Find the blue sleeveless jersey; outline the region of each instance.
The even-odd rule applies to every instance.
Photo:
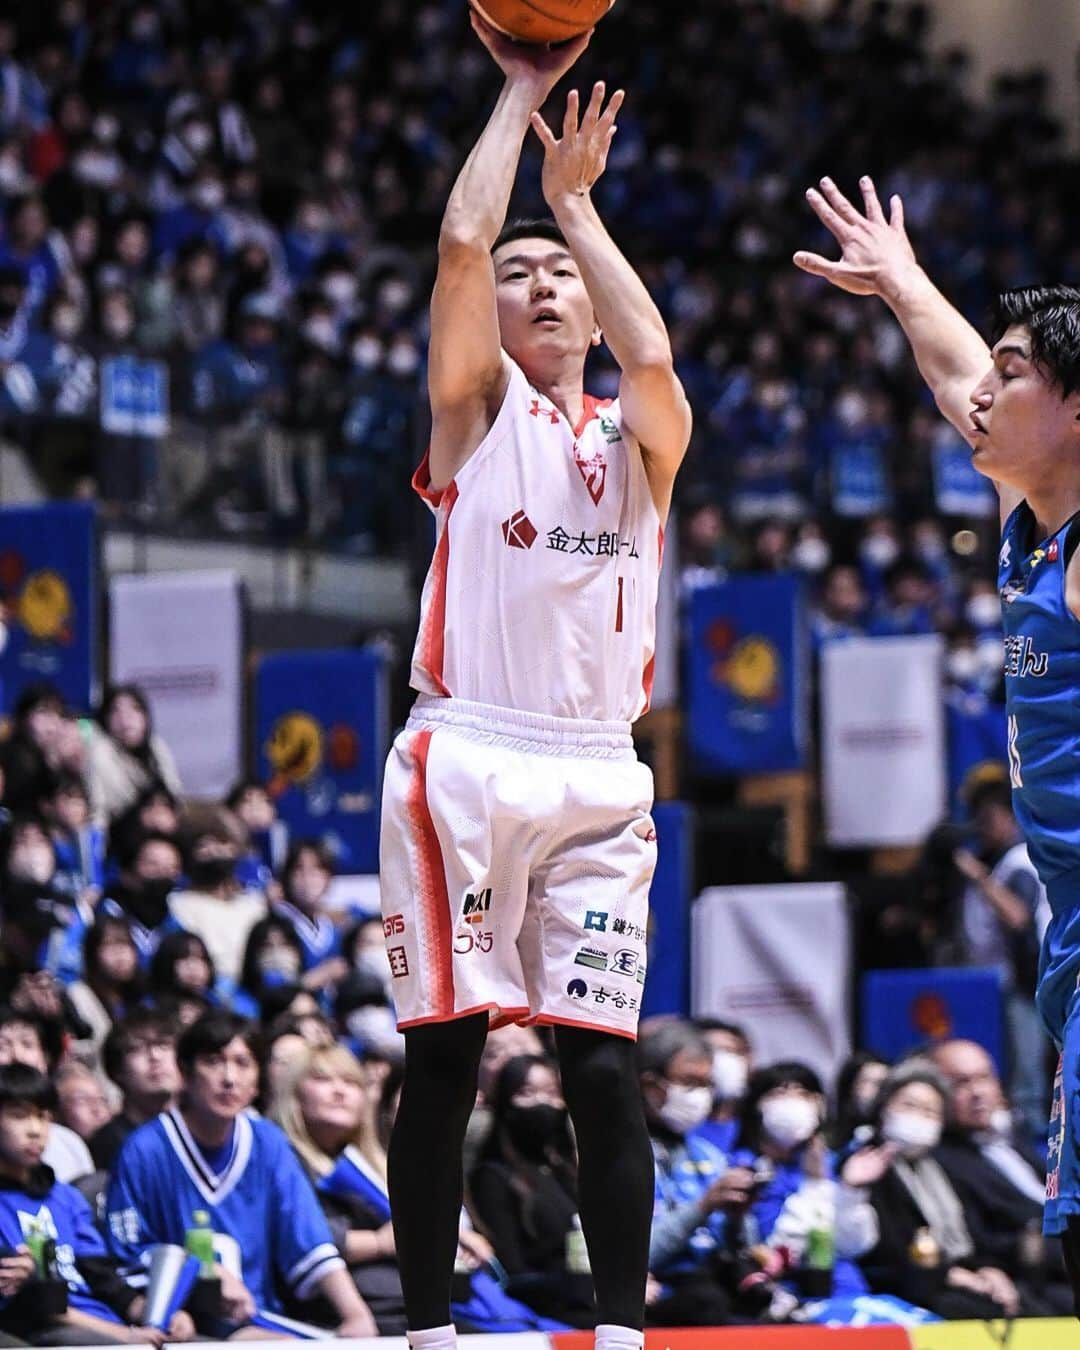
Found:
[[[1049,902],[1055,914],[1080,905],[1080,622],[1066,606],[1065,581],[1070,530],[1080,526],[1080,516],[1074,517],[1041,542],[1034,538],[1035,524],[1031,509],[1022,501],[1005,523],[999,560],[999,578],[1005,638],[1005,673],[1009,763],[1015,811],[1033,862],[1047,890]]]

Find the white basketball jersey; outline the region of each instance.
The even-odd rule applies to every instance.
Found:
[[[412,686],[419,691],[558,717],[607,721],[633,721],[648,709],[652,685],[656,606],[663,534],[637,442],[623,424],[618,403],[587,398],[583,422],[575,429],[547,397],[532,387],[514,363],[503,404],[486,438],[444,491],[432,493],[426,459],[413,483],[437,516],[437,543],[422,595],[420,628],[412,664]]]

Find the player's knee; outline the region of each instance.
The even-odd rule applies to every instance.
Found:
[[[625,1038],[595,1032],[559,1027],[557,1036],[563,1088],[568,1106],[579,1130],[583,1121],[594,1115],[610,1124],[613,1118],[623,1118],[628,1111],[640,1112],[640,1094],[638,1085],[634,1044]]]
[[[475,1097],[478,1068],[486,1034],[487,1018],[485,1014],[451,1022],[412,1028],[405,1031],[406,1053],[406,1089],[422,1084],[449,1097],[467,1100],[470,1105]]]

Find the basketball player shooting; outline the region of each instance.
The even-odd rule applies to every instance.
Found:
[[[406,1041],[406,1075],[388,1159],[394,1226],[412,1347],[445,1350],[456,1345],[449,1294],[463,1190],[461,1151],[488,1027],[511,1021],[552,1025],[580,1159],[579,1206],[597,1295],[597,1350],[641,1348],[654,1173],[635,1067],[634,1042],[646,965],[647,898],[656,856],[651,774],[634,753],[629,724],[649,707],[663,526],[692,423],[661,315],[598,217],[589,193],[604,169],[622,97],[596,86],[584,112],[571,92],[559,137],[537,112],[589,39],[550,49],[509,42],[473,13],[472,26],[507,78],[494,111],[455,184],[443,220],[431,317],[429,388],[433,422],[430,450],[413,483],[437,516],[437,544],[425,587],[411,679],[419,698],[389,757],[384,785],[380,884],[396,1006]],[[530,125],[544,146],[543,191],[553,218],[503,228],[518,162]],[[619,398],[605,406],[583,392],[585,357],[603,339],[621,367]]]
[[[1015,810],[1054,914],[1043,942],[1036,999],[1044,1023],[1062,1052],[1051,1106],[1045,1232],[1061,1236],[1069,1274],[1080,1311],[1080,1138],[1075,1113],[1080,1089],[1080,765],[1075,751],[1080,733],[1080,555],[1080,289],[1058,286],[1011,291],[1000,296],[993,350],[933,285],[918,263],[905,231],[902,202],[894,196],[887,220],[870,178],[863,178],[861,213],[828,178],[807,194],[811,206],[842,247],[839,261],[800,251],[795,264],[856,295],[877,295],[892,309],[910,341],[918,365],[942,412],[971,445],[974,466],[994,481],[1001,503],[1002,537],[998,568],[1004,627],[1009,762]]]

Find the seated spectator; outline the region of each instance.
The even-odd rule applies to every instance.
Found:
[[[869,635],[889,637],[932,634],[935,630],[932,608],[934,600],[934,589],[932,579],[926,566],[918,560],[910,557],[900,557],[883,573],[884,596],[869,624]]]
[[[129,1134],[173,1105],[181,1084],[176,1059],[176,1027],[169,1017],[156,1008],[138,1007],[113,1025],[104,1043],[102,1058],[105,1074],[122,1094],[121,1108],[88,1140],[95,1165],[105,1171],[111,1170],[119,1149]]]
[[[1058,1241],[1042,1236],[1041,1220],[1045,1189],[1045,1167],[1026,1137],[1025,1129],[1016,1129],[992,1061],[984,1048],[968,1040],[948,1040],[932,1046],[928,1056],[944,1077],[949,1089],[944,1135],[933,1156],[942,1167],[962,1203],[967,1226],[977,1249],[1013,1278],[1029,1304],[1035,1297],[1060,1316],[1071,1315],[1073,1308]]]
[[[111,825],[151,784],[160,783],[178,797],[182,789],[173,754],[161,737],[154,733],[149,705],[142,691],[133,685],[122,685],[108,690],[101,704],[88,751],[88,780],[95,819]]]
[[[237,875],[245,889],[254,889],[268,894],[276,874],[285,862],[289,827],[278,817],[275,804],[266,786],[257,780],[241,780],[230,792],[224,803],[247,830],[247,850],[239,859]]]
[[[811,619],[811,637],[817,651],[827,642],[866,635],[865,617],[867,606],[867,596],[858,569],[846,563],[835,563],[824,573],[818,605]]]
[[[56,1106],[56,1091],[43,1073],[20,1063],[0,1066],[0,1242],[8,1251],[0,1300],[0,1327],[34,1345],[115,1344],[126,1341],[161,1346],[166,1334],[140,1324],[147,1298],[120,1277],[95,1225],[89,1204],[75,1188],[58,1181],[45,1159]],[[27,1217],[34,1216],[37,1232],[55,1242],[55,1275],[66,1287],[66,1310],[56,1312],[37,1277],[36,1261],[27,1242]],[[195,1331],[189,1315],[181,1311],[174,1316],[168,1329],[168,1340],[190,1340]]]
[[[377,1322],[380,1335],[404,1335],[406,1324],[386,1182],[386,1155],[376,1136],[375,1101],[361,1065],[345,1048],[337,1046],[314,1050],[304,1045],[302,1055],[291,1060],[271,1103],[271,1117],[281,1126],[308,1173],[354,1281]]]
[[[216,971],[206,943],[196,934],[178,930],[167,934],[161,941],[151,959],[148,980],[148,991],[156,1001],[169,996],[195,996],[213,1002],[216,982]]]
[[[279,1095],[288,1076],[290,1067],[305,1057],[313,1047],[301,1031],[299,1021],[287,1012],[275,1019],[263,1035],[262,1042],[262,1072],[264,1105],[269,1106]]]
[[[295,929],[289,920],[275,912],[257,921],[249,933],[237,994],[245,998],[248,1005],[243,1011],[248,1015],[258,1015],[266,992],[287,988],[311,990],[304,972],[304,953]]]
[[[348,1037],[352,1051],[365,1062],[379,1061],[387,1066],[404,1061],[405,1043],[403,1034],[398,1031],[394,1012],[379,981],[366,971],[352,971],[338,984],[334,1006],[334,1013],[337,1024]]]
[[[706,1139],[726,1155],[734,1146],[738,1132],[741,1107],[752,1066],[752,1052],[748,1037],[741,1027],[714,1019],[695,1019],[694,1025],[701,1033],[712,1053],[712,1073],[713,1101],[711,1113],[703,1124],[694,1132],[696,1136]]]
[[[117,854],[120,865],[119,875],[108,884],[106,896],[99,911],[127,920],[143,969],[148,966],[157,947],[164,937],[178,928],[169,908],[168,899],[179,883],[182,870],[182,855],[175,838],[170,835],[150,832],[129,837],[123,850]]]
[[[96,904],[103,891],[105,877],[106,839],[104,831],[90,820],[89,794],[83,779],[76,774],[65,771],[59,774],[55,790],[42,804],[43,813],[49,825],[50,833],[57,860],[58,874],[66,891],[83,903]]]
[[[765,1179],[755,1192],[751,1212],[764,1242],[783,1253],[795,1291],[820,1297],[830,1294],[843,1298],[866,1293],[866,1283],[854,1261],[873,1244],[877,1233],[874,1217],[860,1190],[888,1164],[877,1149],[865,1148],[845,1159],[839,1177],[824,1139],[825,1099],[819,1076],[805,1064],[793,1060],[763,1067],[752,1074],[744,1104],[739,1140],[731,1161]],[[823,1279],[810,1244],[814,1230],[830,1233],[833,1260],[831,1278]]]
[[[283,898],[274,905],[274,912],[291,923],[302,948],[306,988],[320,991],[344,976],[348,968],[342,956],[341,934],[325,906],[334,872],[332,858],[326,848],[315,839],[295,841],[290,847],[281,876]]]
[[[576,1163],[569,1128],[568,1115],[555,1065],[543,1056],[517,1056],[504,1064],[490,1094],[491,1127],[469,1180],[471,1204],[479,1223],[491,1239],[496,1255],[509,1277],[507,1293],[541,1314],[577,1326],[591,1326],[591,1281],[568,1265],[569,1240],[578,1223]]]
[[[863,1269],[873,1291],[897,1295],[948,1318],[987,1320],[1018,1315],[1023,1304],[1013,1280],[976,1246],[967,1224],[960,1198],[933,1152],[941,1136],[947,1101],[947,1085],[931,1063],[912,1059],[892,1070],[883,1085],[874,1109],[875,1138],[888,1148],[893,1158],[884,1175],[870,1186],[869,1198],[878,1218],[879,1240],[862,1257]]]
[[[215,823],[205,827],[194,835],[187,850],[186,871],[190,888],[174,892],[169,901],[170,914],[180,927],[201,937],[210,952],[219,984],[227,980],[230,990],[239,980],[247,939],[254,925],[266,912],[265,900],[251,891],[243,892],[235,874],[239,851],[236,840],[223,824]]]
[[[57,751],[64,701],[58,690],[46,683],[26,686],[17,699],[13,710],[11,735],[0,747],[0,763],[4,776],[4,806],[13,813],[37,812],[41,801],[51,796],[57,781]]]
[[[52,1077],[58,1104],[57,1119],[89,1144],[93,1135],[112,1119],[114,1112],[103,1083],[96,1073],[76,1060],[68,1060],[57,1069]]]
[[[470,1175],[491,1129],[490,1097],[503,1065],[510,1059],[519,1056],[542,1057],[545,1053],[545,1045],[536,1028],[511,1023],[489,1031],[482,1051],[478,1074],[478,1089],[476,1101],[467,1127],[464,1148],[464,1173],[466,1177]],[[352,958],[353,968],[367,972],[372,968],[359,960],[360,952],[356,949],[356,954]],[[385,964],[385,940],[382,947]],[[346,938],[346,953],[350,949]]]
[[[149,1248],[160,1242],[182,1244],[194,1212],[205,1208],[211,1216],[220,1263],[221,1318],[196,1318],[199,1328],[220,1339],[250,1324],[259,1310],[281,1311],[278,1283],[300,1300],[319,1292],[333,1304],[340,1336],[376,1335],[374,1320],[353,1285],[307,1178],[278,1126],[247,1113],[259,1090],[259,1058],[252,1025],[235,1015],[214,1011],[183,1032],[176,1050],[183,1084],[179,1105],[134,1132],[125,1142],[116,1161],[106,1203],[108,1240],[114,1255],[131,1268],[142,1263]]]
[[[43,968],[66,982],[76,977],[82,963],[81,945],[93,912],[91,907],[71,894],[58,870],[57,856],[45,822],[36,816],[14,817],[6,834],[0,882],[4,919],[3,977],[8,990],[22,974]]]
[[[676,1019],[659,1024],[641,1036],[637,1049],[642,1091],[656,1169],[654,1210],[648,1266],[660,1287],[645,1313],[650,1324],[699,1326],[723,1324],[732,1321],[736,1295],[732,1248],[740,1244],[742,1219],[752,1195],[753,1173],[746,1168],[730,1168],[726,1157],[712,1142],[696,1133],[708,1118],[713,1100],[712,1053],[701,1031]]]
[[[83,952],[84,960],[82,978],[71,985],[68,992],[77,1012],[90,1029],[92,1035],[76,1042],[72,1049],[75,1055],[92,1068],[99,1067],[101,1047],[113,1023],[128,1013],[142,997],[143,981],[139,966],[138,953],[127,921],[106,912],[99,915],[86,935]]]
[[[872,1052],[858,1051],[849,1057],[842,1066],[837,1077],[835,1091],[836,1106],[831,1138],[836,1148],[843,1149],[849,1144],[857,1131],[868,1127],[879,1091],[889,1071],[889,1062]]]
[[[297,986],[284,985],[266,990],[262,1004],[262,1021],[264,1025],[273,1026],[278,1018],[285,1016],[293,1018],[302,1035],[313,1045],[324,1045],[333,1043],[335,1038],[332,1025],[311,993]]]
[[[0,1066],[15,1064],[26,1065],[47,1077],[56,1066],[62,1051],[61,1033],[58,1025],[49,1022],[32,1012],[0,1008]],[[42,1158],[60,1181],[71,1182],[94,1171],[92,1158],[86,1144],[74,1131],[62,1124],[54,1124],[49,1131]]]
[[[137,842],[148,834],[163,836],[175,841],[179,837],[182,815],[180,800],[162,784],[153,783],[142,791],[131,805],[110,824],[109,831],[109,854],[115,857],[129,857]]]

